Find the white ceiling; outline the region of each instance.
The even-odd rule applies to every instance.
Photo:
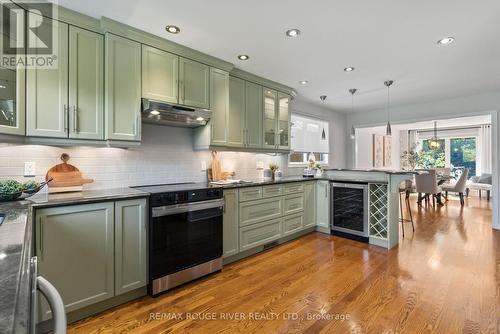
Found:
[[[437,129],[449,128],[470,127],[482,125],[487,124],[491,124],[491,115],[481,115],[477,116],[471,116],[437,120]],[[408,130],[420,130],[433,129],[434,125],[433,119],[428,121],[414,122],[410,123],[392,124],[393,131]],[[386,126],[382,126],[370,127],[362,128],[358,128],[357,131],[370,132],[368,133],[377,132],[385,132]]]
[[[395,80],[391,98],[393,105],[410,104],[500,90],[500,0],[317,0],[313,1],[295,0],[255,0],[251,1],[221,0],[212,1],[200,0],[120,0],[58,0],[58,4],[96,17],[105,16],[166,38],[236,64],[240,68],[295,88],[301,98],[318,104],[320,95],[328,95],[325,105],[336,110],[349,112],[351,103],[349,88],[356,88],[360,91],[355,98],[355,111],[374,110],[386,105],[386,90],[382,83],[388,79]],[[436,40],[452,35],[457,39],[452,45],[438,46]],[[168,23],[181,27],[181,34],[175,35],[166,33],[164,28]],[[297,38],[287,38],[284,33],[289,28],[299,28],[303,33]],[[239,54],[248,54],[251,58],[246,63],[235,58]],[[354,66],[356,71],[349,73],[342,71],[345,66]],[[299,85],[298,80],[309,80],[307,87]]]

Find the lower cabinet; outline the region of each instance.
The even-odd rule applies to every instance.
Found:
[[[330,200],[329,181],[323,180],[318,180],[316,186],[316,206],[316,223],[318,231],[329,233],[330,229],[329,225],[330,219],[329,211],[330,209]]]
[[[147,221],[147,214],[146,200],[128,200],[124,201],[115,202],[115,223],[114,227],[115,237],[115,296],[144,286],[147,284],[147,250],[146,243]]]
[[[302,213],[301,213],[293,215],[287,216],[283,218],[283,235],[286,236],[292,234],[301,230],[304,228],[304,214]]]
[[[266,220],[278,218],[282,216],[283,208],[283,199],[280,197],[273,197],[273,198],[251,201],[240,203],[239,211],[240,221],[240,227],[241,227],[257,223]]]
[[[316,225],[316,218],[315,211],[316,213],[315,200],[315,186],[316,182],[304,182],[304,194],[303,192],[304,199],[304,227],[312,227]]]
[[[39,274],[49,280],[56,288],[64,301],[66,312],[71,312],[110,298],[114,296],[146,285],[147,276],[146,269],[146,199],[135,199],[125,201],[107,202],[40,209],[36,211],[35,222],[35,245]],[[39,298],[39,322],[51,318],[50,309],[43,298]]]
[[[223,256],[226,257],[233,255],[239,252],[239,244],[238,240],[239,238],[239,221],[238,208],[239,204],[238,199],[238,189],[231,189],[229,190],[224,190],[224,200],[225,202],[223,218]]]
[[[277,218],[279,219],[274,219],[244,227],[240,228],[240,251],[244,251],[270,242],[279,239],[282,235],[282,229],[281,218]]]

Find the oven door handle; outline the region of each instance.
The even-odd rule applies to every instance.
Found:
[[[187,203],[175,205],[166,206],[158,207],[152,207],[152,218],[158,217],[175,214],[197,211],[214,208],[219,208],[223,209],[224,205],[224,199],[218,199],[212,200],[199,202]]]

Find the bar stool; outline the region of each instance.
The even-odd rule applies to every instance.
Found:
[[[411,222],[413,232],[415,231],[413,219],[411,211],[410,200],[410,194],[412,191],[412,181],[407,180],[402,183],[403,187],[400,186],[399,192],[400,200],[400,217],[399,222],[401,223],[402,229],[402,233],[404,239],[405,236],[404,223],[407,222]],[[403,205],[403,194],[405,197],[404,199],[409,217],[410,218],[404,218]]]

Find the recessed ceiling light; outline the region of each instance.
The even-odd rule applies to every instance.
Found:
[[[167,25],[165,28],[167,32],[174,34],[178,34],[180,32],[180,28],[174,25]]]
[[[238,59],[241,60],[248,60],[250,57],[247,55],[238,55]]]
[[[154,110],[150,111],[150,114],[153,115],[159,115],[160,113],[160,112],[156,110]]]
[[[296,36],[300,35],[300,30],[298,29],[290,29],[286,31],[286,35],[289,37],[298,37]]]
[[[455,40],[454,37],[448,37],[441,39],[438,41],[437,40],[437,44],[442,45],[446,45],[450,44]]]
[[[203,121],[204,119],[204,118],[200,116],[195,119],[198,121]]]
[[[306,80],[302,80],[298,82],[300,83],[298,84],[305,85],[309,82]]]
[[[351,66],[344,68],[345,73],[346,72],[349,72],[354,71],[355,68],[353,67],[349,67]]]

